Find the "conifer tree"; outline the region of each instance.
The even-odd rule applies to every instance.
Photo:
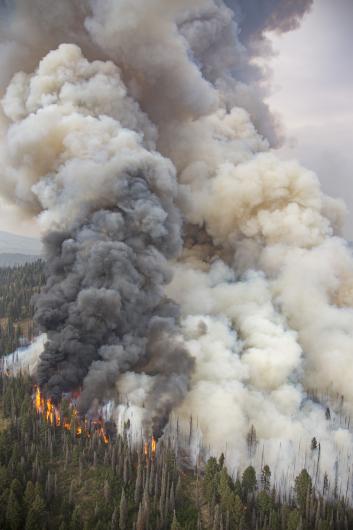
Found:
[[[127,522],[128,510],[126,498],[124,488],[122,491],[120,503],[119,516],[119,529],[122,530],[126,530],[127,528]]]
[[[312,489],[312,480],[306,469],[303,469],[300,473],[295,480],[295,490],[298,503],[299,507],[304,511],[306,507],[307,499],[308,495],[310,496]]]
[[[265,465],[261,471],[261,485],[264,490],[268,492],[270,491],[271,481],[271,473],[270,469],[268,465]]]
[[[82,521],[79,508],[80,507],[76,506],[75,507],[72,514],[70,524],[70,530],[82,530]]]
[[[32,481],[28,481],[26,487],[24,495],[24,503],[26,507],[27,510],[29,510],[33,503],[35,498],[35,489],[34,485]]]
[[[134,500],[136,504],[139,504],[141,498],[142,486],[142,466],[140,461],[139,460],[137,471],[134,494]]]
[[[173,516],[171,527],[171,530],[180,530],[180,526],[177,519],[175,510],[174,509]]]
[[[6,517],[7,523],[10,530],[19,530],[21,526],[21,509],[19,503],[15,494],[13,490],[10,491],[9,497],[7,502]]]
[[[248,466],[245,470],[242,476],[242,489],[244,493],[245,494],[245,500],[249,493],[254,493],[257,483],[255,470],[253,466]]]

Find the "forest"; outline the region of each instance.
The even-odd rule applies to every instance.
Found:
[[[1,378],[0,453],[0,528],[7,530],[55,530],[102,530],[106,529],[135,530],[232,530],[348,530],[353,527],[353,510],[340,498],[328,498],[326,494],[315,490],[312,479],[304,468],[297,477],[291,492],[280,491],[272,481],[270,468],[266,465],[256,470],[251,465],[233,477],[228,473],[223,454],[193,467],[181,465],[177,446],[173,440],[160,440],[154,453],[143,444],[137,446],[130,443],[128,423],[121,435],[113,434],[105,439],[98,430],[81,432],[77,427],[77,417],[74,409],[66,408],[66,428],[51,419],[47,408],[39,414],[34,405],[35,395],[33,381],[26,373],[15,376],[3,373]]]
[[[137,445],[132,443],[128,421],[119,435],[111,422],[95,421],[88,427],[87,418],[80,418],[76,409],[65,398],[55,407],[41,396],[34,380],[26,373],[13,374],[7,370],[0,374],[0,528],[6,530],[194,530],[346,530],[353,528],[353,510],[337,492],[324,487],[318,492],[306,468],[301,471],[290,488],[284,491],[274,482],[270,467],[264,463],[259,470],[250,465],[235,474],[228,472],[224,455],[216,455],[194,464],[185,452],[185,446],[181,451],[175,438],[160,439],[155,449],[149,440]],[[33,310],[31,296],[36,294],[44,281],[44,263],[40,261],[23,267],[0,269],[0,300],[1,318],[15,324],[27,320],[32,324]],[[248,433],[248,445],[252,446],[256,433],[253,427]],[[317,451],[317,443],[314,437],[311,449]],[[7,351],[2,342],[2,356]],[[13,340],[19,339],[15,333]],[[2,339],[7,336],[3,331]]]
[[[38,293],[45,280],[44,263],[42,260],[38,260],[33,263],[28,263],[22,266],[0,268],[0,356],[6,355],[11,353],[19,347],[28,343],[33,337],[34,332],[33,325],[34,306],[32,301],[35,294]]]

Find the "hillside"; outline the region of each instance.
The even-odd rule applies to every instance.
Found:
[[[4,253],[0,254],[0,267],[12,267],[17,266],[24,265],[27,263],[31,263],[38,260],[39,255],[30,255],[18,253],[13,254],[11,253]]]
[[[42,245],[39,239],[31,237],[14,234],[8,232],[0,231],[0,254],[19,254],[31,256],[38,256],[42,254]]]
[[[0,410],[0,527],[5,530],[35,530],[40,529],[59,530],[129,530],[202,530],[347,530],[353,527],[353,512],[342,499],[328,499],[324,492],[316,492],[313,481],[305,469],[296,478],[292,495],[287,493],[271,482],[271,471],[265,464],[260,471],[250,466],[236,477],[229,476],[222,454],[218,459],[212,458],[191,470],[180,466],[177,439],[160,440],[155,452],[150,445],[132,445],[130,441],[129,424],[125,424],[124,432],[117,436],[111,425],[107,435],[107,425],[82,428],[75,409],[63,401],[53,416],[50,401],[41,409],[34,407],[33,382],[26,376],[14,377],[3,375],[0,384],[1,405]]]
[[[276,483],[270,468],[263,462],[260,469],[249,466],[234,475],[228,473],[223,454],[193,466],[189,449],[179,445],[178,436],[159,440],[155,451],[150,439],[146,444],[132,444],[129,421],[118,435],[114,423],[104,421],[99,417],[80,417],[72,401],[65,397],[56,407],[34,390],[34,381],[24,374],[14,377],[7,372],[0,374],[0,529],[7,530],[232,530],[347,530],[353,527],[353,512],[345,501],[346,493],[330,489],[326,480],[322,491],[315,486],[315,479],[304,469],[290,486]],[[0,269],[0,311],[3,334],[11,321],[14,329],[19,329],[25,321],[30,324],[33,310],[30,304],[30,297],[44,281],[43,262],[37,262],[23,267]],[[321,451],[314,439],[310,451]]]
[[[34,262],[42,255],[42,245],[39,239],[30,237],[22,236],[2,231],[0,231],[0,267],[11,267]]]
[[[12,352],[19,346],[25,342],[32,339],[34,333],[32,320],[34,312],[34,307],[31,302],[33,295],[37,294],[44,282],[44,263],[40,260],[36,260],[32,263],[28,263],[22,266],[0,268],[0,357]]]

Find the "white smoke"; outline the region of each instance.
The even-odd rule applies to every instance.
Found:
[[[195,364],[189,390],[182,404],[174,407],[173,416],[186,426],[191,416],[196,420],[195,435],[210,452],[226,451],[229,464],[236,470],[251,461],[270,464],[277,480],[290,479],[305,463],[319,484],[327,470],[333,484],[336,474],[351,486],[351,451],[353,436],[347,419],[353,411],[353,261],[350,248],[339,236],[345,206],[323,194],[317,177],[295,161],[281,162],[259,131],[274,134],[274,124],[251,81],[247,85],[248,53],[239,39],[239,26],[232,11],[220,0],[124,1],[83,2],[63,3],[58,15],[54,2],[48,2],[42,15],[38,0],[32,2],[33,14],[29,14],[26,2],[20,2],[3,52],[11,50],[12,64],[23,68],[27,56],[37,61],[58,43],[67,42],[44,57],[34,75],[17,72],[2,99],[1,184],[3,195],[39,217],[44,231],[55,228],[64,230],[75,221],[84,219],[92,201],[101,200],[104,206],[113,193],[115,175],[127,169],[148,168],[149,182],[177,202],[184,221],[185,241],[183,254],[171,263],[175,275],[164,292],[181,306],[181,333]],[[114,413],[120,428],[129,418],[138,437],[145,412],[144,405],[153,384],[153,375],[128,371],[115,377],[116,393],[122,400]],[[259,440],[254,452],[247,447],[246,436],[253,425]],[[320,444],[320,453],[310,450],[310,440],[315,436]],[[34,39],[33,34],[43,26],[45,31]],[[19,26],[27,28],[23,37],[18,32]],[[30,43],[25,54],[23,41]],[[179,182],[174,186],[174,171]]]
[[[20,372],[27,372],[31,375],[35,375],[38,364],[39,357],[42,352],[47,339],[44,333],[36,338],[29,346],[20,348],[8,355],[2,358],[1,367],[2,371],[17,374]]]

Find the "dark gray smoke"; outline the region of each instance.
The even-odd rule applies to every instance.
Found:
[[[295,29],[300,23],[304,15],[309,11],[313,4],[313,0],[225,0],[225,3],[237,13],[240,18],[241,31],[240,32],[241,39],[247,44],[253,39],[261,38],[264,31],[286,32]]]
[[[38,370],[39,383],[52,397],[59,398],[63,392],[80,387],[84,381],[81,405],[82,411],[87,411],[94,399],[106,398],[114,387],[119,374],[128,370],[141,369],[152,359],[156,378],[150,405],[152,410],[159,404],[153,418],[160,432],[160,421],[164,422],[173,403],[180,401],[187,390],[192,363],[188,353],[173,337],[176,333],[177,307],[163,295],[163,285],[171,278],[166,259],[177,255],[180,248],[180,222],[178,214],[169,197],[162,194],[158,189],[152,190],[142,172],[126,176],[122,179],[116,178],[115,195],[111,194],[111,209],[91,209],[86,222],[73,227],[70,234],[52,233],[44,240],[48,262],[48,284],[37,300],[36,320],[49,337]],[[161,393],[163,405],[159,405]]]
[[[152,0],[151,4],[141,0],[68,1],[18,0],[11,2],[11,17],[1,25],[2,88],[16,70],[36,70],[34,74],[17,73],[8,87],[2,103],[7,146],[1,154],[5,170],[1,185],[4,194],[32,214],[40,214],[48,263],[48,284],[37,300],[36,321],[49,338],[38,367],[39,383],[48,394],[59,400],[62,392],[82,387],[81,406],[83,413],[104,399],[117,396],[120,374],[131,372],[138,382],[138,375],[146,374],[144,391],[145,425],[159,435],[172,409],[182,401],[188,389],[194,364],[179,334],[178,306],[166,298],[164,288],[171,281],[170,260],[178,257],[182,247],[182,211],[187,224],[196,226],[200,243],[207,228],[209,246],[222,241],[203,218],[205,209],[214,220],[217,216],[207,205],[210,193],[206,183],[225,161],[236,164],[268,146],[255,129],[275,143],[276,127],[262,98],[258,73],[250,64],[251,54],[239,40],[239,18],[221,1]],[[267,7],[245,32],[256,34],[272,26],[276,10]],[[286,20],[294,19],[294,9],[287,10]],[[217,214],[222,211],[223,204],[217,205]]]

